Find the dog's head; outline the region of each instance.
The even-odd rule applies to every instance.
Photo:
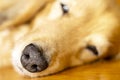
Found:
[[[117,13],[112,2],[112,0],[56,0],[48,3],[44,6],[43,10],[40,11],[33,21],[31,27],[32,25],[32,30],[24,37],[17,43],[13,51],[12,58],[13,64],[17,71],[24,75],[30,76],[33,77],[42,76],[55,73],[56,72],[60,71],[68,67],[76,66],[102,58],[106,56],[108,52],[113,51],[114,54],[114,52],[113,48],[111,51],[112,43],[116,42],[110,38],[114,38],[113,37],[112,35],[116,34],[117,30],[119,30],[118,23]]]

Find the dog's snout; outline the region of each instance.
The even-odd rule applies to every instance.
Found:
[[[44,70],[48,67],[48,63],[44,55],[43,54],[43,50],[38,48],[38,47],[33,44],[28,44],[30,45],[27,45],[24,49],[22,53],[21,59],[21,63],[22,65],[27,71],[32,72],[39,72]]]

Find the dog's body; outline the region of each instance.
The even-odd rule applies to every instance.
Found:
[[[79,65],[100,59],[110,56],[114,56],[118,54],[120,51],[120,37],[119,39],[120,31],[120,15],[118,7],[114,2],[114,0],[54,0],[43,0],[45,1],[39,0],[30,0],[30,2],[26,4],[27,0],[14,0],[12,4],[12,2],[8,4],[4,5],[0,8],[0,37],[1,35],[0,44],[0,52],[1,50],[0,57],[1,61],[0,66],[5,66],[10,64],[10,55],[13,51],[12,58],[13,64],[17,71],[24,75],[30,76],[33,77],[42,76],[55,73],[56,72],[60,71],[68,67],[76,66]],[[42,57],[39,57],[41,59],[38,59],[38,55],[34,55],[34,56],[31,61],[31,55],[35,54],[33,53],[40,53]],[[28,59],[30,55],[30,63],[28,60],[27,64],[24,58],[24,53]],[[37,68],[35,71],[29,67],[36,68],[36,64],[38,65],[39,64],[39,68],[43,69],[44,70],[39,70],[37,65]],[[21,10],[21,6],[23,6],[24,10]],[[11,5],[13,6],[8,9],[8,6],[12,6]],[[40,63],[35,63],[37,62],[41,61]],[[13,5],[17,4],[17,6]],[[37,60],[36,62],[33,60]],[[16,12],[21,11],[18,13]],[[34,63],[34,66],[30,66],[33,65]],[[29,5],[27,6],[24,5]],[[16,8],[13,7],[18,7]],[[10,13],[11,15],[8,14]],[[30,53],[29,55],[27,54]]]

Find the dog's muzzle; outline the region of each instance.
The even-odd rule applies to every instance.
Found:
[[[43,50],[38,48],[37,46],[33,44],[28,44],[30,45],[27,45],[24,49],[22,53],[21,59],[21,63],[24,68],[28,71],[34,73],[35,72],[39,72],[44,70],[48,67],[48,63],[44,55],[43,54]]]

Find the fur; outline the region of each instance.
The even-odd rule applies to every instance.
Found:
[[[120,36],[119,38],[120,32],[120,11],[114,0],[38,0],[29,0],[31,1],[23,0],[15,0],[8,2],[4,2],[4,0],[1,0],[0,3],[1,4],[0,11],[0,37],[1,35],[0,42],[0,67],[11,65],[11,52],[12,54],[12,62],[14,67],[16,71],[25,76],[35,77],[48,75],[51,74],[58,72],[66,68],[85,64],[94,61],[98,59],[102,59],[109,56],[116,56],[120,51]],[[48,68],[41,72],[33,73],[29,72],[23,68],[21,64],[20,59],[23,49],[30,43],[34,43],[35,44],[39,47],[43,47],[45,57],[46,57],[49,64]],[[89,50],[85,48],[89,45],[91,45],[95,46],[98,52],[98,55],[92,54],[94,53]],[[61,3],[66,5],[68,8],[68,13],[63,13],[61,6]]]

